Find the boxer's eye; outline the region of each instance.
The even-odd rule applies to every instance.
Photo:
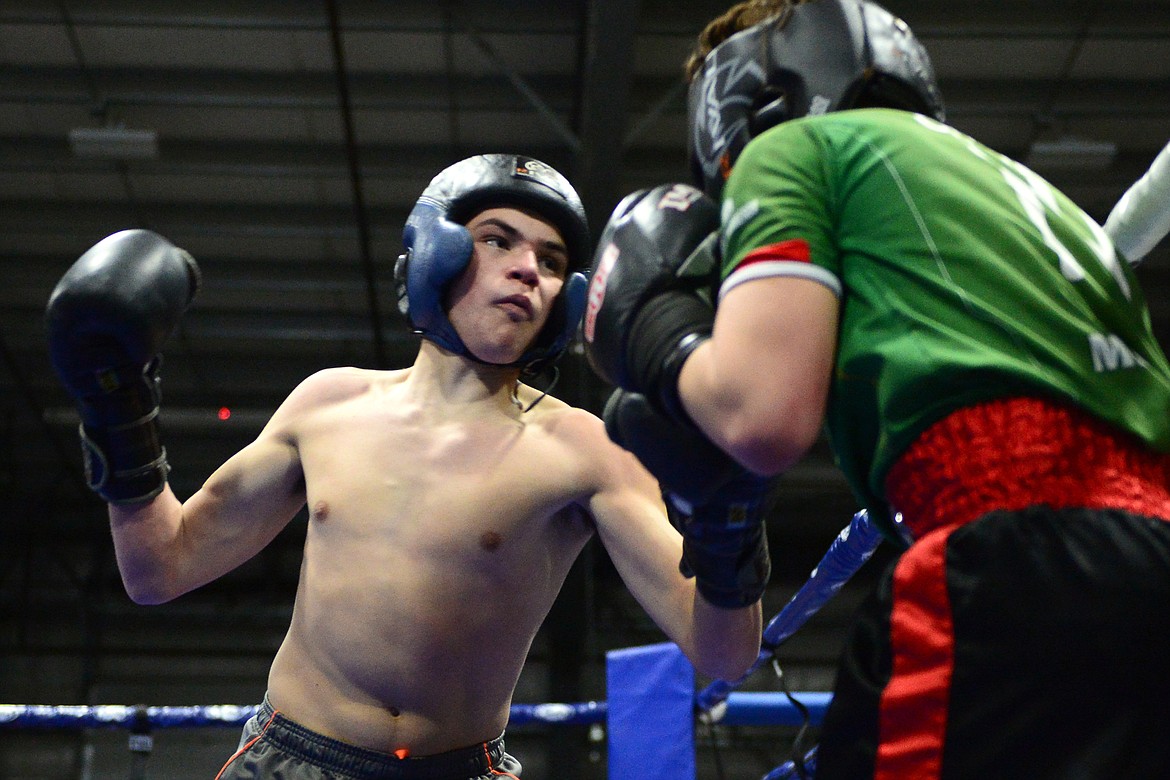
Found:
[[[542,266],[547,269],[556,276],[562,278],[566,275],[567,271],[568,262],[566,257],[558,253],[549,253],[541,255],[539,259]]]

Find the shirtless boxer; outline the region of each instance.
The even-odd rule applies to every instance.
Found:
[[[107,501],[120,572],[130,598],[141,604],[165,603],[234,569],[265,547],[307,502],[309,525],[291,625],[271,667],[265,703],[219,777],[479,778],[520,773],[502,742],[513,691],[531,644],[577,555],[596,532],[628,587],[647,612],[705,675],[735,678],[756,659],[760,641],[760,585],[731,605],[713,606],[679,570],[681,536],[667,520],[658,486],[635,458],[610,442],[599,418],[519,383],[522,371],[554,361],[573,335],[583,304],[590,245],[581,201],[563,176],[535,159],[489,154],[460,161],[437,176],[419,199],[404,233],[408,250],[396,272],[402,306],[423,338],[414,365],[398,371],[330,368],[308,377],[290,394],[255,440],[221,466],[195,494],[181,502],[166,484],[166,455],[157,438],[157,353],[196,291],[199,271],[189,255],[148,230],[117,233],[91,248],[62,279],[48,306],[53,364],[81,408],[83,445],[91,486]]]

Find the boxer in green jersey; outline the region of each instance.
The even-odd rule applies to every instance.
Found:
[[[755,1],[737,5],[706,28],[690,65],[691,163],[703,190],[720,203],[717,239],[688,247],[684,257],[667,257],[657,218],[624,203],[607,227],[589,297],[587,349],[598,371],[622,386],[606,422],[659,477],[670,476],[649,435],[628,431],[635,401],[656,411],[661,429],[693,426],[753,475],[780,474],[799,461],[823,430],[858,499],[905,550],[887,571],[848,639],[822,734],[816,778],[1164,777],[1170,766],[1170,674],[1170,383],[1170,366],[1152,333],[1146,301],[1130,268],[1101,227],[1039,175],[947,126],[927,54],[906,25],[869,0]],[[677,185],[656,208],[700,214],[701,194]],[[695,269],[714,262],[720,269],[710,308],[696,295]]]

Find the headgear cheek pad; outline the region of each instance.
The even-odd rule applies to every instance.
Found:
[[[703,68],[693,79],[688,95],[689,131],[688,143],[693,175],[703,190],[718,200],[727,175],[748,142],[767,129],[790,119],[868,105],[883,105],[913,111],[944,120],[943,104],[927,52],[905,23],[871,0],[820,0],[791,7],[788,11],[728,37],[705,56]]]
[[[404,231],[405,254],[399,257],[395,271],[398,287],[398,307],[401,314],[407,316],[412,326],[443,348],[463,355],[467,350],[447,317],[443,301],[444,289],[468,266],[473,250],[472,236],[465,227],[447,220],[438,206],[432,202],[420,199],[409,216]]]
[[[417,333],[449,351],[476,360],[447,318],[444,296],[447,287],[469,264],[473,251],[473,240],[464,223],[486,208],[511,207],[530,210],[557,228],[568,252],[569,269],[561,291],[554,302],[545,327],[527,351],[514,364],[532,372],[557,359],[574,336],[585,306],[587,280],[577,270],[585,267],[590,257],[591,245],[584,210],[576,191],[558,171],[535,159],[515,155],[487,154],[465,159],[440,172],[425,189],[408,218],[403,234],[405,251],[394,268],[399,307]]]

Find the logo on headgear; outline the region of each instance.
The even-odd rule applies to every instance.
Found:
[[[751,95],[764,83],[765,74],[762,66],[755,60],[733,59],[727,62],[715,62],[708,75],[703,78],[700,97],[701,107],[698,113],[703,117],[703,124],[695,123],[692,128],[695,150],[706,176],[713,177],[719,173],[722,160],[732,140],[741,133],[748,122]]]
[[[514,175],[519,177],[528,178],[537,181],[553,177],[555,172],[552,168],[539,160],[517,158]]]

